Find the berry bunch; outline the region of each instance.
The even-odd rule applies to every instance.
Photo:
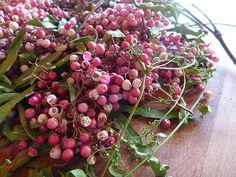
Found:
[[[32,77],[36,78],[34,91],[27,99],[25,114],[31,128],[42,133],[32,142],[18,142],[19,150],[28,148],[28,155],[35,158],[38,154],[37,147],[47,143],[51,145],[49,156],[54,159],[60,159],[66,162],[70,161],[76,156],[87,158],[96,150],[108,148],[115,144],[120,131],[113,127],[108,118],[111,111],[118,111],[121,104],[135,105],[140,97],[144,100],[152,95],[161,88],[168,92],[172,100],[177,100],[181,95],[182,87],[186,79],[188,90],[203,91],[206,78],[205,71],[213,67],[212,63],[219,60],[210,49],[208,45],[194,41],[187,41],[181,34],[167,31],[171,23],[161,12],[137,7],[128,0],[107,4],[103,7],[93,7],[93,12],[86,11],[87,3],[82,7],[85,11],[80,17],[73,8],[73,2],[59,3],[59,7],[50,0],[40,1],[32,0],[13,2],[0,7],[0,61],[6,60],[9,46],[20,29],[26,27],[26,33],[19,54],[30,54],[30,59],[25,61],[20,56],[6,74],[12,81],[33,66],[40,67],[42,72],[38,73],[32,73]],[[54,52],[63,52],[55,61],[51,63],[50,67],[37,65],[39,61],[43,61]],[[55,64],[67,56],[69,61],[58,68]],[[161,125],[165,128],[170,127],[171,122],[164,119]],[[45,26],[33,23],[36,19]],[[204,72],[192,72],[196,68]],[[48,23],[59,26],[47,27]],[[92,159],[91,164],[95,164],[95,158]],[[144,94],[141,94],[141,88],[144,88]],[[143,68],[147,68],[145,75]]]

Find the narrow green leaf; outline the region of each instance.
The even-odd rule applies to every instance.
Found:
[[[85,37],[81,37],[74,39],[71,41],[70,42],[78,43],[83,42],[81,43],[86,43],[92,41],[93,41],[95,40],[88,36]]]
[[[125,38],[125,36],[120,30],[112,31],[114,30],[110,30],[105,33],[103,38],[101,42],[99,43],[103,43],[109,40],[111,38],[109,37],[120,38]]]
[[[43,170],[41,168],[37,168],[35,169],[29,169],[28,173],[28,177],[45,177]]]
[[[160,119],[165,115],[165,111],[161,110],[156,110],[158,109],[151,108],[147,106],[145,106],[141,107],[137,108],[137,109],[134,115],[138,115],[148,118],[156,119]],[[125,105],[121,105],[120,107],[120,111],[122,112],[126,112],[130,113],[132,109],[132,106]],[[172,113],[168,114],[166,118],[170,119],[171,118],[175,118],[179,116],[174,112],[170,112]]]
[[[87,176],[84,172],[83,170],[79,169],[74,169],[76,170],[72,170],[66,173],[65,176],[66,177],[87,177]]]
[[[22,65],[23,64],[29,63],[29,61],[32,62],[34,61],[36,57],[37,57],[35,53],[31,52],[25,52],[27,53],[23,53],[19,54],[19,61]]]
[[[96,175],[94,169],[92,165],[87,165],[86,168],[86,173],[88,176],[89,177],[96,177]]]
[[[34,65],[26,71],[13,81],[13,87],[12,85],[13,89],[14,89],[21,86],[22,85],[23,85],[31,80],[33,72],[35,74],[37,74],[41,72],[41,69],[37,67],[35,66],[37,65]],[[38,66],[43,65],[41,66],[46,66],[47,64],[52,62],[58,58],[61,54],[63,52],[54,52],[54,53],[50,55],[50,56],[45,59],[42,60],[38,62]]]
[[[68,82],[69,91],[70,95],[70,102],[73,102],[74,101],[76,97],[75,88]]]
[[[112,176],[115,177],[124,177],[125,176],[127,172],[126,172],[122,170],[117,166],[113,165],[110,165],[109,167],[109,171]]]
[[[14,92],[14,90],[10,88],[9,89],[6,85],[5,87],[4,84],[0,84],[0,93],[9,93]],[[1,100],[0,99],[0,101],[1,101]]]
[[[42,21],[38,20],[40,19],[34,18],[28,21],[28,25],[36,26],[38,27],[42,27],[46,28],[53,29],[58,27],[58,22],[53,21],[48,18],[46,18]]]
[[[132,125],[129,125],[126,131],[124,136],[125,138],[126,139],[130,141],[128,142],[137,143],[141,144],[142,142],[141,138],[137,132],[130,126]],[[119,112],[112,112],[110,115],[111,118],[115,120],[114,121],[118,124],[120,129],[122,129],[124,126],[127,119],[125,115]]]
[[[16,124],[12,130],[11,130],[9,126],[5,123],[2,129],[2,131],[3,135],[7,137],[8,139],[12,141],[17,140],[28,140],[29,138],[25,132],[22,126],[17,125]]]
[[[79,54],[83,54],[87,49],[84,43],[80,42],[78,42],[76,43],[76,47],[77,49]]]
[[[18,104],[19,117],[20,119],[21,125],[23,128],[25,132],[28,136],[30,138],[33,140],[35,139],[35,136],[31,130],[30,131],[29,124],[27,124],[25,115],[25,111],[24,107],[20,104]]]
[[[0,76],[0,77],[3,82],[4,83],[10,86],[12,85],[10,84],[12,84],[10,79],[4,74],[3,74],[1,75]]]
[[[174,30],[175,30],[175,32],[181,33],[183,35],[188,35],[199,36],[203,34],[203,31],[202,30],[194,31],[186,26],[186,25],[183,24],[179,26],[176,26]]]
[[[0,96],[0,105],[1,105],[6,102],[18,96],[18,93],[1,93]]]
[[[12,99],[6,103],[4,105],[0,106],[0,123],[5,119],[10,112],[15,106],[18,103],[23,100],[26,96],[27,95],[32,92],[32,91],[34,87],[31,87],[29,88],[23,92],[21,93],[20,93]]]
[[[6,60],[4,60],[0,67],[0,74],[2,74],[9,70],[14,63],[17,58],[18,54],[19,51],[23,41],[26,31],[26,29],[25,28],[21,28],[23,29],[19,30],[17,34],[9,48],[7,53],[7,57]]]

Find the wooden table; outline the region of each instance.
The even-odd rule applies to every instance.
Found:
[[[158,153],[157,156],[163,164],[165,163],[170,165],[169,175],[175,177],[236,177],[236,97],[235,93],[236,89],[236,66],[232,71],[230,67],[218,67],[218,71],[215,74],[215,78],[211,79],[208,86],[214,93],[214,97],[210,104],[212,108],[212,113],[203,119],[197,121],[193,121],[188,124],[183,126]],[[137,172],[134,176],[151,177],[155,176],[152,172],[144,167]]]

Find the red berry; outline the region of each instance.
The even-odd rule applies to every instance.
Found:
[[[74,156],[74,151],[71,149],[65,149],[62,154],[61,157],[62,160],[66,162],[68,162],[72,160]]]
[[[171,121],[169,119],[165,119],[161,121],[161,126],[166,129],[170,127],[171,125]]]
[[[36,116],[36,112],[35,109],[31,108],[29,108],[25,110],[25,117],[29,119],[30,119]]]
[[[79,140],[83,143],[85,144],[89,143],[91,139],[89,134],[87,133],[81,133],[79,136]]]
[[[45,142],[45,137],[42,135],[39,136],[35,138],[35,142],[40,145],[44,144]]]
[[[80,155],[85,158],[89,157],[91,154],[92,150],[91,150],[90,146],[87,145],[83,145],[81,148]]]
[[[28,151],[28,156],[31,157],[36,157],[38,154],[38,150],[34,148],[30,147]]]
[[[66,138],[63,142],[63,147],[66,149],[71,149],[75,147],[76,145],[75,139],[73,138]]]
[[[52,145],[56,145],[60,142],[60,138],[58,134],[54,133],[52,134],[50,134],[48,138],[48,143]]]
[[[116,138],[113,136],[109,136],[106,140],[106,144],[109,146],[111,146],[116,142]]]
[[[36,106],[40,101],[39,100],[36,96],[33,96],[29,98],[28,103],[28,104],[32,106]]]

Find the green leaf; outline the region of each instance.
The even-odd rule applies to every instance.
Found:
[[[29,169],[28,173],[28,177],[45,177],[43,170],[41,168],[37,168],[35,169]]]
[[[124,171],[119,168],[118,166],[114,165],[110,165],[109,167],[109,171],[112,176],[115,177],[121,177],[125,176],[127,172]]]
[[[2,131],[3,135],[7,137],[8,139],[12,141],[17,140],[28,140],[29,138],[25,132],[22,126],[16,125],[14,127],[12,131],[6,123],[5,123],[2,129]]]
[[[58,22],[53,21],[48,18],[46,18],[42,21],[38,20],[40,19],[34,18],[28,21],[28,25],[36,26],[38,27],[42,27],[46,28],[53,29],[58,27]]]
[[[34,61],[36,57],[37,57],[35,53],[31,52],[25,52],[27,53],[23,53],[19,54],[19,61],[22,65],[23,64],[29,63],[29,61],[32,62]]]
[[[137,143],[141,144],[142,142],[141,138],[137,132],[130,126],[132,125],[129,125],[124,135],[124,138],[128,140],[128,141],[133,143]],[[115,122],[119,125],[119,129],[120,129],[124,128],[126,120],[127,120],[127,117],[123,114],[119,112],[111,112],[110,115],[111,118],[114,119]]]
[[[75,92],[75,88],[68,82],[69,91],[70,95],[70,102],[73,102],[75,100],[76,96]]]
[[[80,42],[79,44],[77,41],[76,46],[76,47],[78,51],[77,53],[79,54],[83,54],[87,49],[85,45],[83,44],[85,43]]]
[[[4,60],[0,67],[0,74],[2,74],[9,70],[12,66],[17,58],[18,54],[19,51],[23,41],[26,31],[26,29],[25,28],[21,28],[23,29],[19,30],[17,34],[9,48],[7,53],[7,57],[6,60]]]
[[[13,89],[14,89],[23,85],[31,80],[33,72],[35,74],[37,74],[41,72],[41,69],[35,65],[34,65],[26,71],[13,81],[13,87],[12,85]],[[40,61],[39,61],[37,65],[40,66],[40,65],[45,66],[50,63],[57,59],[61,54],[63,52],[55,52],[46,58]]]
[[[93,166],[88,164],[86,167],[86,173],[88,176],[89,177],[96,177],[96,176]]]
[[[9,93],[14,92],[14,90],[9,88],[6,86],[3,85],[5,84],[0,84],[0,93]],[[0,101],[1,101],[1,100],[0,99]]]
[[[3,82],[4,83],[10,86],[12,85],[10,84],[12,84],[10,79],[4,74],[3,74],[1,75],[0,76],[0,77]]]
[[[1,93],[0,96],[0,105],[1,105],[6,102],[18,96],[18,93]]]
[[[118,38],[125,38],[125,36],[120,30],[112,31],[114,30],[110,30],[105,33],[103,38],[101,42],[99,43],[103,43],[109,40],[111,38],[109,37]]]
[[[180,33],[183,35],[186,35],[199,36],[203,34],[203,31],[202,30],[194,31],[187,27],[186,25],[182,24],[180,26],[176,26],[174,30],[175,32]]]
[[[153,172],[154,172],[156,176],[161,177],[165,177],[169,168],[170,167],[164,164],[161,166],[160,161],[155,157],[151,157],[148,162],[150,166],[153,170]]]
[[[202,115],[200,116],[205,116],[207,114],[211,113],[212,111],[210,106],[209,105],[205,105],[201,103],[200,104],[199,102],[197,107],[199,111],[200,111]]]
[[[82,42],[82,43],[86,43],[92,41],[93,41],[95,40],[88,36],[84,37],[80,37],[75,39],[69,42],[79,43]]]
[[[35,135],[33,133],[30,129],[29,124],[27,124],[25,115],[25,111],[24,107],[20,104],[18,104],[19,117],[20,119],[21,125],[23,128],[25,132],[28,136],[30,138],[33,140],[35,139]]]
[[[21,93],[20,93],[16,96],[6,103],[4,105],[0,106],[0,123],[5,119],[10,112],[15,106],[18,103],[23,100],[26,96],[27,95],[32,92],[32,91],[34,87],[33,86],[29,88],[28,89]]]
[[[74,169],[76,170],[72,170],[66,173],[65,176],[66,177],[87,177],[87,176],[84,172],[83,170],[79,169]]]
[[[139,115],[147,118],[160,119],[165,115],[165,112],[163,111],[148,107],[149,106],[145,106],[141,107],[137,108],[137,109],[134,115]],[[126,112],[130,113],[132,109],[132,106],[125,105],[121,105],[120,107],[120,111],[122,112]],[[172,113],[168,114],[166,118],[168,118],[169,119],[178,117],[178,115],[174,112],[170,112]]]

